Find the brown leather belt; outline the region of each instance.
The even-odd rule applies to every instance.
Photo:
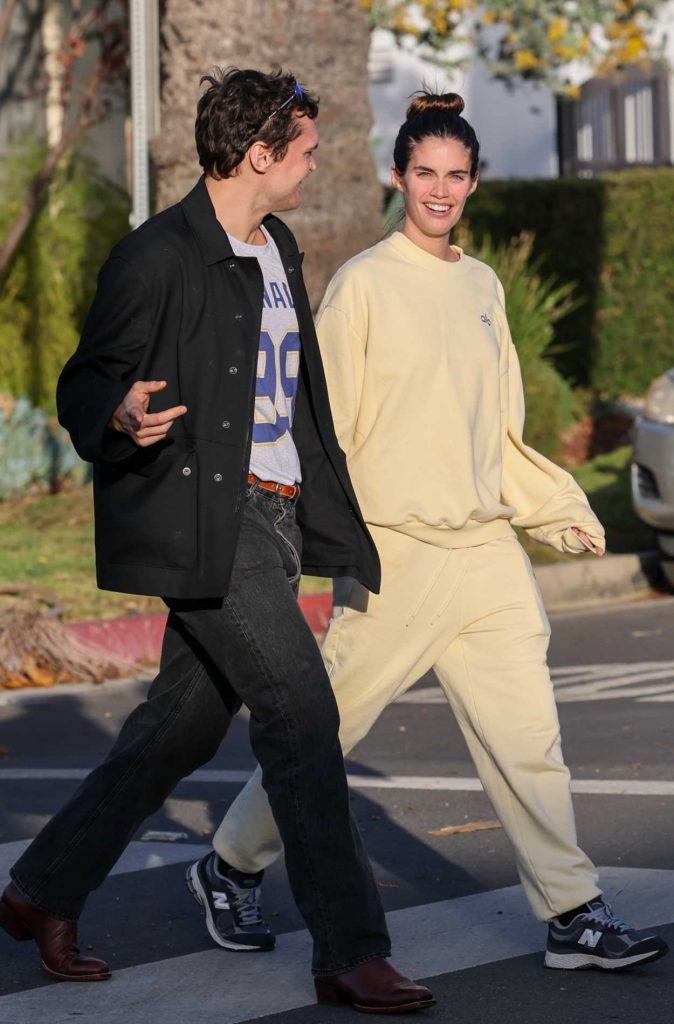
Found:
[[[299,485],[290,485],[279,483],[272,481],[264,481],[260,479],[253,473],[249,473],[247,479],[248,485],[255,485],[260,489],[268,492],[277,494],[290,500],[296,501],[301,491]]]

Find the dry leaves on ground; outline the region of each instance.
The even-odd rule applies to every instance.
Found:
[[[494,820],[488,820],[490,821],[470,822],[460,825],[450,825],[436,830],[432,830],[427,834],[435,836],[444,836],[477,832],[498,829],[502,828],[501,822]]]
[[[0,688],[13,689],[29,687],[47,687],[70,682],[87,682],[100,683],[105,679],[133,674],[136,667],[132,663],[113,658],[106,651],[87,645],[70,635],[59,620],[39,610],[11,606],[0,609]]]

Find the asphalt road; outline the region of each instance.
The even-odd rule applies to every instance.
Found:
[[[387,712],[349,760],[354,809],[375,867],[394,937],[396,965],[431,984],[439,1003],[417,1019],[450,1024],[606,1022],[670,1024],[674,1002],[674,954],[650,966],[620,974],[548,971],[541,967],[546,928],[532,919],[519,887],[508,842],[500,829],[439,837],[431,833],[447,826],[494,819],[489,801],[475,786],[475,773],[454,720],[432,679],[427,678]],[[318,1008],[312,1001],[308,940],[289,893],[282,862],[266,873],[265,906],[281,938],[274,954],[236,955],[214,948],[183,882],[186,865],[208,847],[208,837],[253,764],[245,718],[240,716],[208,770],[181,784],[162,810],[145,824],[112,876],[89,901],[80,928],[82,943],[111,962],[114,980],[100,985],[59,985],[41,974],[32,944],[16,944],[0,932],[0,1024],[59,1024],[79,1018],[102,1024],[183,1024],[188,1020],[226,1024],[264,1018],[268,1024],[321,1024],[354,1018],[350,1011]],[[657,924],[674,947],[674,599],[555,617],[550,660],[559,703],[566,759],[572,769],[580,842],[602,871],[605,888],[621,915],[639,925]],[[80,775],[104,755],[124,718],[146,688],[146,683],[111,683],[100,687],[7,698],[0,694],[0,790],[0,882],[24,844],[71,793]]]

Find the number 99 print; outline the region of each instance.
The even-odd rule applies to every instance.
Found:
[[[253,434],[253,444],[258,445],[275,444],[290,431],[295,405],[299,372],[300,342],[299,332],[295,330],[287,331],[281,340],[277,340],[265,329],[260,334]]]

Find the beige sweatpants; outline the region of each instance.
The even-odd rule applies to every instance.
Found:
[[[441,549],[388,529],[370,527],[383,565],[381,595],[372,595],[353,580],[336,582],[334,611],[322,650],[341,716],[341,744],[346,755],[367,733],[384,709],[433,667],[461,728],[482,783],[514,847],[520,878],[535,915],[545,921],[598,895],[596,870],[577,844],[568,773],[563,761],[557,712],[546,657],[550,629],[527,556],[513,534],[475,547]],[[223,859],[240,870],[254,872],[268,866],[283,849],[262,785],[259,768],[229,809],[214,838],[214,847]]]

